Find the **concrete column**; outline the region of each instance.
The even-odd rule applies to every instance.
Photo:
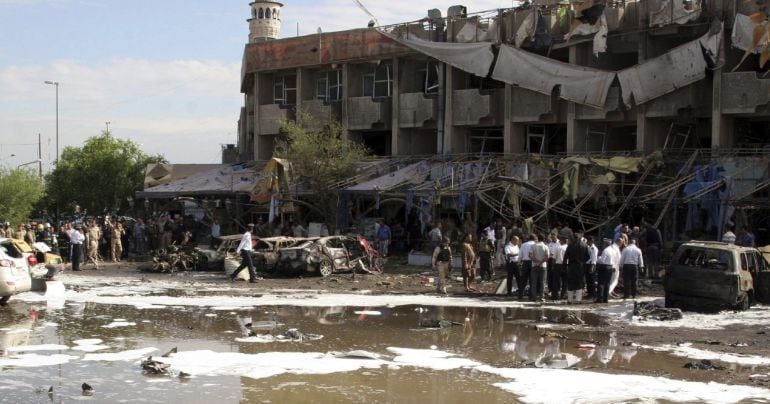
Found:
[[[513,86],[509,84],[505,84],[504,95],[504,111],[503,115],[504,119],[503,133],[504,141],[504,153],[509,154],[514,153],[513,146],[513,124],[512,120],[513,94]]]
[[[437,154],[450,154],[454,147],[453,143],[454,125],[453,127],[454,118],[453,120],[454,78],[454,70],[452,66],[444,64],[445,76],[446,76],[445,85],[444,122],[443,147],[437,151]]]
[[[254,73],[253,98],[252,96],[253,104],[250,108],[253,108],[253,125],[254,131],[253,148],[251,159],[256,160],[259,158],[259,144],[260,144],[259,140],[261,131],[260,122],[260,109],[259,107],[261,103],[260,94],[260,81],[261,77],[260,73]],[[248,124],[247,122],[246,135],[248,139]],[[246,119],[249,119],[248,109]]]
[[[399,60],[398,58],[393,58],[393,80],[391,116],[391,155],[396,156],[402,152],[399,147],[400,137],[400,102],[401,86]]]
[[[348,113],[350,94],[350,82],[349,77],[350,71],[350,67],[348,63],[344,63],[342,69],[343,96],[341,102],[341,110],[340,123],[342,126],[348,139],[350,139],[350,132],[348,129],[349,126]]]
[[[570,153],[582,152],[585,151],[585,141],[587,125],[577,119],[577,105],[573,102],[569,102],[567,106],[567,128],[566,151]],[[593,50],[584,44],[580,44],[569,47],[569,64],[585,66],[588,58]]]
[[[725,65],[725,45],[723,39],[719,56],[717,63],[718,69],[714,71],[712,86],[712,104],[711,137],[711,145],[713,149],[724,148],[729,148],[733,146],[731,140],[733,139],[731,131],[732,126],[730,118],[722,115],[722,102],[721,98],[722,92],[722,79],[723,69]]]
[[[656,132],[655,127],[661,125],[655,125],[654,121],[646,117],[646,109],[645,105],[636,105],[636,118],[637,122],[636,139],[636,147],[637,151],[652,151],[658,147],[656,140]],[[637,45],[638,59],[638,63],[642,63],[648,59],[653,57],[653,48],[649,34],[645,31],[640,31]],[[646,17],[648,14],[647,2],[636,2],[639,11],[637,14],[637,23],[639,27],[644,27],[647,21]]]

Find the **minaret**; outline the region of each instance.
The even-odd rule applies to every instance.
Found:
[[[250,3],[251,9],[251,17],[248,21],[250,30],[249,39],[250,43],[262,42],[275,39],[279,36],[281,20],[280,21],[282,4],[274,1],[255,1]]]

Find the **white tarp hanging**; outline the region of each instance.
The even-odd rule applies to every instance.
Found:
[[[536,26],[536,19],[537,17],[534,8],[528,11],[529,13],[522,22],[518,30],[516,31],[515,36],[514,43],[517,48],[520,48],[527,39],[533,39],[535,34]]]
[[[506,45],[502,45],[492,77],[497,80],[550,96],[555,86],[560,86],[560,96],[566,100],[599,108],[603,108],[610,87],[615,77],[616,73],[565,63],[531,53]]]
[[[596,24],[582,23],[566,34],[564,38],[568,43],[572,36],[578,36],[595,34],[593,41],[593,55],[598,58],[598,54],[606,52],[607,48],[607,43],[608,25],[606,17],[603,13]]]
[[[679,46],[664,54],[633,67],[622,70],[617,74],[622,90],[623,102],[630,107],[632,95],[637,106],[654,99],[705,78],[708,65],[703,50],[712,55],[716,55],[720,46],[721,36],[721,28],[718,34],[709,33],[698,39]]]
[[[762,45],[752,48],[754,45],[754,34],[755,30],[759,25],[753,21],[751,17],[743,14],[736,14],[735,20],[732,33],[732,46],[735,48],[752,53],[760,53],[763,47]],[[763,37],[758,43],[762,44],[766,42],[767,38]],[[765,32],[762,36],[767,36],[766,29]]]
[[[494,56],[490,43],[463,43],[431,42],[413,38],[407,39],[399,37],[383,31],[378,31],[382,34],[406,46],[452,66],[480,77],[486,77],[494,60]]]

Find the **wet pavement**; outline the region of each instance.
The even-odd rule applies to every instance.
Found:
[[[637,347],[607,331],[606,318],[594,312],[535,307],[462,307],[462,303],[448,299],[445,305],[403,304],[355,305],[361,300],[357,295],[326,306],[317,295],[293,291],[277,294],[285,304],[262,304],[265,295],[219,287],[188,289],[171,284],[146,286],[139,282],[128,285],[82,285],[68,289],[66,302],[52,304],[39,295],[22,296],[0,311],[1,402],[67,402],[87,399],[96,402],[391,402],[395,403],[516,402],[655,400],[770,401],[770,391],[757,388],[703,383],[718,380],[715,371],[688,370],[682,366],[691,360],[670,353]],[[149,356],[170,365],[168,375],[152,375],[142,371],[141,360]],[[728,362],[726,371],[746,376],[769,372],[766,365],[744,366]],[[300,341],[284,337],[289,329],[296,329],[307,337]],[[586,325],[552,324],[568,315]],[[93,395],[83,395],[81,385],[85,382],[94,387]],[[161,357],[174,347],[177,353]],[[227,307],[222,301],[240,302]],[[373,302],[388,301],[387,295]]]

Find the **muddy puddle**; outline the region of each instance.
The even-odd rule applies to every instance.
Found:
[[[322,307],[266,306],[233,309],[189,306],[171,306],[139,309],[131,306],[68,301],[60,310],[45,309],[46,305],[16,301],[0,311],[0,401],[24,403],[88,400],[96,402],[182,402],[195,403],[276,402],[380,402],[403,403],[531,402],[616,401],[749,401],[770,398],[770,391],[747,387],[705,384],[715,379],[715,373],[682,368],[689,359],[630,346],[606,330],[604,318],[592,313],[530,308],[474,308],[406,305],[395,307]],[[168,374],[154,375],[143,372],[140,361],[150,355],[168,366]],[[586,325],[552,324],[569,314]],[[758,369],[733,365],[727,371],[750,374]],[[94,387],[93,395],[83,395],[81,386],[85,382]],[[167,296],[189,295],[184,290],[172,290]],[[161,357],[175,347],[177,352],[165,358]]]

